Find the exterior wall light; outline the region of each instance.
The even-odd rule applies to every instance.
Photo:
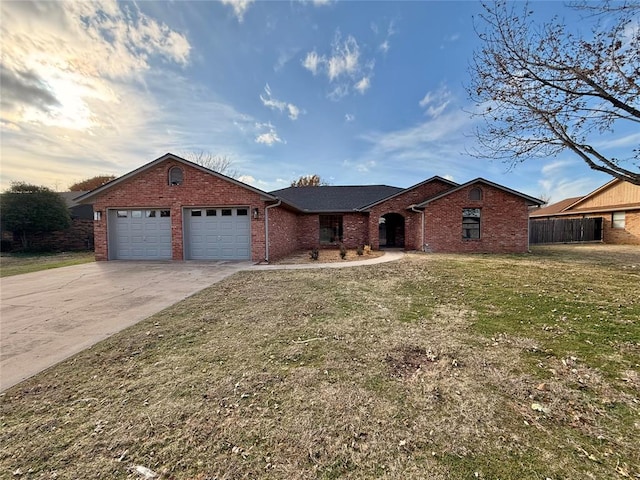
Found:
[[[259,208],[253,208],[253,218],[255,219],[259,219]]]

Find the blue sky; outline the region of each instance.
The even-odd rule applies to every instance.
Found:
[[[476,120],[469,117],[473,106],[463,87],[469,80],[468,65],[478,44],[472,21],[481,9],[479,2],[442,2],[228,1],[104,2],[2,2],[2,88],[1,189],[7,188],[12,181],[25,181],[64,190],[73,182],[99,174],[122,175],[168,152],[181,155],[193,150],[229,156],[243,181],[266,191],[282,188],[301,175],[317,174],[334,185],[383,184],[406,187],[437,174],[461,183],[480,176],[531,195],[551,197],[552,201],[590,192],[611,178],[591,170],[569,152],[555,158],[532,159],[510,170],[502,162],[471,158],[466,152],[474,147],[473,131]],[[542,19],[557,14],[574,23],[577,16],[560,2],[533,2]],[[603,139],[622,152],[629,152],[629,132],[616,132]]]

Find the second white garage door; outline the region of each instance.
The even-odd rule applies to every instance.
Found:
[[[211,208],[186,209],[184,214],[186,258],[193,260],[249,260],[251,256],[251,242],[249,208]]]

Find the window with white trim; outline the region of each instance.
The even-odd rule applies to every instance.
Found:
[[[612,217],[612,228],[617,229],[624,229],[625,227],[625,213],[624,211],[622,212],[613,212]]]

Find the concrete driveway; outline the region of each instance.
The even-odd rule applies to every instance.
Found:
[[[3,278],[0,282],[1,297],[0,310],[0,392],[84,349],[238,271],[252,266],[249,262],[122,262],[113,261],[91,263]]]

